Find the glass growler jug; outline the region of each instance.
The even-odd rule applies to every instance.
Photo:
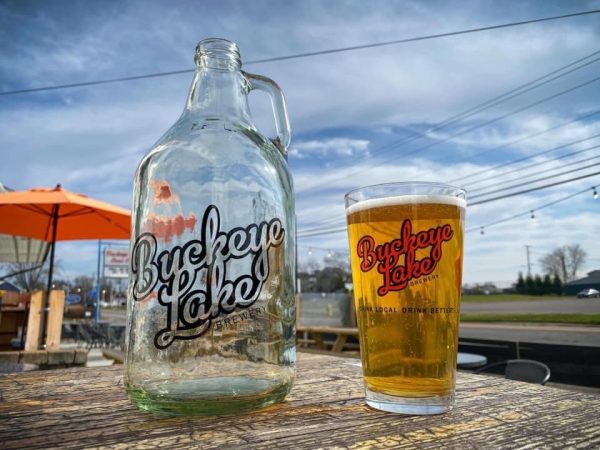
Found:
[[[142,160],[135,175],[132,219],[131,256],[127,310],[125,386],[133,403],[145,410],[174,414],[232,414],[260,408],[283,400],[293,384],[295,359],[295,222],[292,180],[285,160],[290,138],[289,124],[282,92],[271,79],[242,72],[238,45],[222,39],[207,39],[198,43],[195,59],[197,67],[183,114]],[[252,122],[246,96],[254,89],[265,91],[271,96],[278,136],[272,140],[262,136]]]

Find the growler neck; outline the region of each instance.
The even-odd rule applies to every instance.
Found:
[[[247,99],[247,83],[240,70],[228,70],[206,67],[199,67],[195,74],[186,107],[189,113],[199,117],[206,116],[216,118],[235,118],[249,121],[250,117]]]

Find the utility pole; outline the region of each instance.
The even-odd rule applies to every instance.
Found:
[[[527,258],[527,272],[528,276],[531,276],[531,272],[530,255],[530,249],[531,245],[525,245]]]

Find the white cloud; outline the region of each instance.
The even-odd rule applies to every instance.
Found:
[[[301,141],[293,144],[289,152],[290,156],[301,159],[312,156],[318,156],[322,157],[327,156],[353,156],[359,154],[368,156],[369,141],[362,139],[336,138],[320,140]]]
[[[526,154],[541,150],[548,149],[586,139],[600,133],[600,114],[588,118],[582,122],[574,122],[561,127],[560,126],[572,120],[573,116],[563,117],[556,117],[540,113],[536,113],[524,118],[512,118],[503,126],[482,128],[454,137],[453,136],[476,126],[478,122],[472,122],[454,129],[427,133],[431,139],[442,141],[448,140],[460,149],[462,153],[468,156],[479,150],[483,151],[497,147],[512,149]],[[590,145],[591,140],[573,145],[575,149]],[[585,116],[593,111],[584,111],[574,116]],[[545,131],[557,126],[556,130]]]

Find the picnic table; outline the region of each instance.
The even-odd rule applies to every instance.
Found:
[[[358,344],[348,344],[348,337],[358,338],[358,327],[334,327],[312,326],[296,326],[297,342],[300,345],[312,344],[318,349],[323,350],[330,346],[333,353],[341,353],[344,349],[349,348],[353,350],[358,350]],[[325,336],[331,336],[336,338],[332,341],[327,341]]]
[[[0,447],[4,449],[29,448],[164,448],[168,449],[207,448],[329,448],[515,448],[527,446],[533,448],[596,447],[600,446],[600,397],[487,376],[458,372],[456,408],[447,414],[435,416],[403,416],[376,411],[365,406],[360,366],[355,360],[325,355],[299,353],[296,384],[285,402],[255,413],[225,417],[164,417],[139,411],[130,404],[122,385],[122,366],[44,371],[0,376]]]
[[[301,347],[303,351],[318,353],[329,353],[339,356],[358,357],[359,353],[359,344],[357,343],[359,335],[358,327],[335,327],[313,326],[297,326],[297,344]],[[483,355],[476,354],[472,353],[458,352],[457,359],[458,368],[465,369],[471,369],[483,366],[487,363],[487,358]],[[348,342],[349,337],[354,338],[355,342]]]

